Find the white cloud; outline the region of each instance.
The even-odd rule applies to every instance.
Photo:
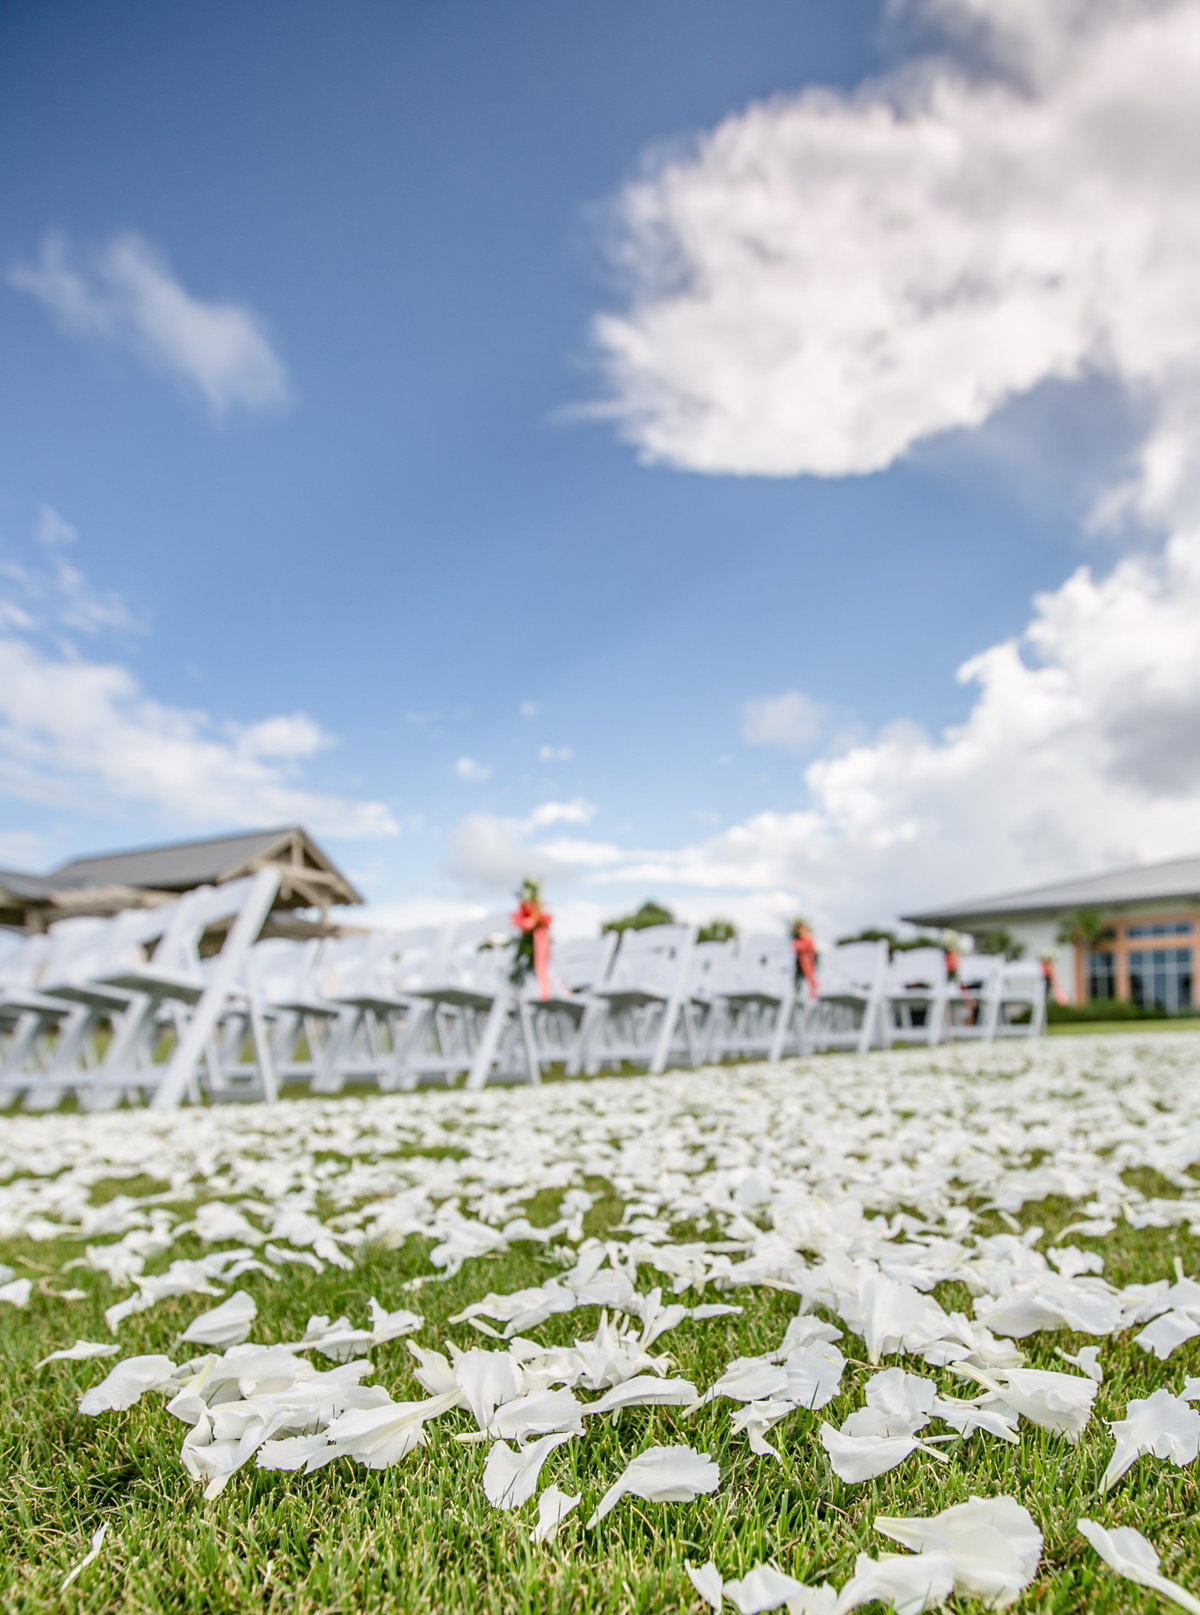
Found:
[[[170,376],[201,396],[218,421],[237,409],[263,414],[286,408],[292,396],[287,370],[272,346],[258,315],[237,302],[200,299],[183,286],[162,256],[142,237],[133,233],[116,234],[95,251],[78,259],[64,235],[48,234],[35,261],[10,265],[8,284],[37,298],[67,332],[120,346],[136,354],[148,366]]]
[[[94,591],[77,568],[65,568],[59,550],[70,527],[52,512],[43,514],[41,536],[54,526],[49,572],[7,565],[0,576],[9,604],[17,593],[26,604],[6,612],[0,597],[0,793],[19,800],[103,814],[129,805],[188,829],[302,821],[316,833],[351,836],[392,835],[398,829],[386,804],[321,793],[305,786],[299,769],[333,741],[310,716],[297,712],[242,725],[152,699],[131,669],[117,661],[82,656],[63,634],[83,631],[94,635],[128,626],[133,620],[118,596]]]
[[[652,880],[711,889],[792,891],[833,925],[1090,868],[1193,852],[1200,846],[1200,277],[1200,220],[1190,154],[1200,148],[1200,0],[920,0],[907,9],[951,30],[948,50],[847,96],[823,89],[759,104],[726,121],[686,153],[661,158],[621,198],[622,252],[633,285],[628,308],[597,323],[618,422],[645,457],[702,472],[845,475],[882,470],[932,434],[978,427],[1010,399],[1048,382],[1102,375],[1124,393],[1143,426],[1126,474],[1101,502],[1105,519],[1144,525],[1131,553],[1103,577],[1087,566],[1035,602],[1025,631],[976,655],[957,674],[975,693],[967,719],[934,735],[901,719],[870,740],[829,749],[807,768],[808,801],[800,812],[759,815],[695,845],[631,858],[591,878]]]
[[[523,822],[526,830],[531,831],[557,824],[588,824],[596,813],[595,805],[582,798],[575,798],[568,802],[550,801],[536,806]]]
[[[791,690],[778,695],[752,700],[743,704],[741,715],[741,737],[746,744],[777,747],[799,753],[808,752],[821,735],[825,712],[821,704],[801,691]]]
[[[492,767],[468,756],[462,756],[456,760],[453,766],[454,773],[463,781],[474,784],[484,783],[492,777],[493,771]]]
[[[527,719],[533,719],[541,712],[541,703],[527,699],[521,701],[519,705],[519,712],[521,717]]]
[[[569,747],[557,747],[550,745],[543,745],[539,748],[538,757],[542,762],[568,762],[573,760],[574,754],[573,749]]]

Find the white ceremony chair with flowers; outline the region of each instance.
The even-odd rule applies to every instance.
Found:
[[[972,953],[959,953],[956,977],[948,985],[943,1037],[948,1041],[993,1041],[996,1035],[1001,1005],[1003,975],[1006,962],[1001,956]]]
[[[820,991],[815,1006],[807,1007],[804,1031],[811,1049],[852,1049],[861,1054],[886,1042],[885,974],[888,968],[888,947],[885,940],[837,944],[821,953],[817,970]]]
[[[950,987],[945,953],[941,947],[923,947],[896,951],[888,967],[884,988],[885,1008],[884,1039],[888,1045],[896,1042],[917,1043],[933,1046],[943,1041]]]
[[[798,1000],[794,953],[789,939],[767,935],[754,935],[738,940],[727,978],[714,1006],[705,1051],[706,1060],[765,1058],[776,1061],[783,1055],[789,1034],[794,1034],[796,1053],[806,1048],[803,1006]]]
[[[695,1066],[700,1056],[694,1015],[688,992],[690,964],[697,928],[686,925],[664,925],[623,931],[607,978],[594,989],[594,1001],[584,1016],[575,1064],[592,1075],[603,1066],[639,1065],[656,1074],[664,1071],[669,1059]]]
[[[581,1029],[596,988],[607,977],[619,939],[618,933],[606,932],[597,937],[569,938],[562,941],[552,940],[550,971],[552,984],[550,998],[542,999],[537,978],[531,975],[524,984],[522,997],[530,1023],[539,1071],[560,1064],[569,1072],[576,1060]]]
[[[512,1014],[516,992],[510,980],[513,932],[507,912],[495,912],[478,920],[459,923],[439,970],[413,992],[414,1008],[397,1053],[396,1086],[413,1089],[422,1081],[439,1080],[448,1085],[465,1076],[475,1087],[495,1078],[497,1065],[511,1063],[513,1077],[534,1083],[541,1078],[525,1017]],[[513,1047],[512,1028],[517,1028],[518,1045]]]

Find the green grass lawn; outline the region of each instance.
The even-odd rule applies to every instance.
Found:
[[[1107,1035],[1122,1033],[1193,1032],[1200,1030],[1200,1017],[1180,1016],[1158,1019],[1149,1019],[1142,1021],[1113,1021],[1054,1023],[1048,1029],[1050,1036]]]
[[[345,1615],[352,1611],[649,1612],[703,1609],[682,1567],[714,1558],[727,1578],[766,1558],[802,1580],[846,1581],[859,1551],[877,1555],[891,1546],[871,1529],[876,1514],[930,1514],[971,1496],[1010,1493],[1029,1508],[1046,1536],[1042,1569],[1018,1609],[1119,1615],[1164,1607],[1158,1598],[1107,1572],[1075,1530],[1080,1515],[1139,1526],[1163,1553],[1163,1572],[1200,1590],[1200,1529],[1195,1471],[1144,1458],[1106,1500],[1096,1490],[1112,1444],[1102,1419],[1120,1417],[1129,1398],[1200,1372],[1200,1339],[1159,1365],[1122,1336],[1100,1342],[1105,1375],[1094,1417],[1078,1448],[1024,1423],[1016,1448],[982,1435],[952,1446],[953,1462],[944,1466],[919,1454],[878,1480],[851,1487],[835,1479],[815,1434],[822,1417],[837,1425],[861,1400],[862,1372],[847,1373],[843,1395],[821,1413],[795,1412],[773,1431],[781,1461],[752,1457],[743,1437],[729,1435],[729,1402],[713,1403],[689,1418],[677,1409],[631,1409],[550,1455],[541,1479],[584,1497],[552,1546],[531,1543],[536,1499],[513,1513],[492,1509],[479,1484],[487,1449],[453,1440],[473,1427],[468,1414],[452,1414],[429,1428],[429,1444],[385,1472],[367,1471],[344,1458],[312,1476],[241,1469],[218,1500],[208,1504],[178,1463],[184,1429],[153,1394],[127,1412],[86,1419],[76,1412],[80,1392],[103,1377],[111,1362],[33,1364],[76,1338],[107,1340],[102,1313],[118,1292],[88,1268],[60,1275],[79,1242],[0,1239],[0,1259],[53,1290],[77,1283],[87,1297],[71,1303],[36,1292],[25,1310],[0,1305],[0,1602],[5,1611],[238,1612]],[[456,1278],[404,1294],[403,1281],[428,1271],[428,1241],[412,1239],[396,1250],[368,1249],[352,1271],[289,1268],[280,1282],[243,1280],[259,1304],[255,1341],[295,1339],[315,1311],[363,1321],[368,1296],[425,1313],[422,1344],[488,1345],[467,1326],[447,1327],[449,1316],[485,1293],[538,1284],[559,1269],[536,1245],[469,1261]],[[721,1298],[745,1304],[743,1316],[682,1325],[653,1349],[674,1354],[678,1372],[704,1388],[737,1356],[773,1348],[796,1309],[795,1296],[754,1287]],[[628,1498],[591,1533],[583,1521],[630,1457],[655,1443],[687,1442],[721,1463],[721,1490],[691,1503],[653,1505]],[[1195,1240],[1184,1231],[1120,1227],[1103,1241],[1072,1236],[1072,1243],[1104,1252],[1106,1277],[1119,1284],[1170,1276],[1176,1258],[1188,1273],[1200,1266]],[[175,1351],[175,1334],[213,1301],[185,1295],[128,1320],[120,1332],[122,1354]],[[373,1349],[376,1378],[399,1398],[420,1396],[403,1340]],[[1059,1331],[1022,1341],[1031,1366],[1064,1368],[1054,1349],[1077,1351],[1090,1338]],[[1019,1220],[1054,1233],[1081,1214],[1077,1202],[1057,1200],[1024,1207]],[[565,1343],[596,1326],[592,1311],[553,1318],[532,1332],[543,1343]],[[58,1585],[105,1520],[111,1531],[100,1556],[65,1594]],[[620,1218],[621,1200],[609,1192],[588,1213],[587,1232],[607,1233]],[[945,1393],[967,1395],[955,1376],[912,1358],[902,1366],[933,1377]],[[528,1203],[531,1222],[551,1221],[560,1196],[546,1191]],[[97,1185],[93,1198],[153,1190],[149,1180]],[[962,1286],[941,1286],[943,1304],[970,1309]],[[201,1254],[197,1240],[185,1235],[170,1256]],[[1177,1193],[1143,1172],[1143,1192]],[[861,1343],[849,1335],[840,1343],[850,1359],[861,1358]],[[1002,1233],[1009,1224],[989,1213],[982,1231]],[[647,1269],[638,1288],[663,1282]]]

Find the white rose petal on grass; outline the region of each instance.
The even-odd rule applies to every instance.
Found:
[[[1090,1417],[1097,1386],[1093,1380],[1055,1371],[1020,1368],[996,1370],[991,1374],[964,1364],[952,1364],[951,1371],[967,1378],[973,1378],[1000,1396],[1004,1403],[1035,1425],[1065,1436],[1069,1443],[1076,1444]]]
[[[195,1318],[179,1338],[184,1342],[223,1349],[241,1344],[246,1340],[257,1314],[257,1307],[253,1298],[245,1291],[237,1291],[220,1305]]]
[[[373,1343],[378,1345],[411,1333],[423,1325],[424,1317],[404,1308],[388,1313],[375,1298],[371,1297],[368,1302]]]
[[[900,1518],[880,1516],[874,1521],[876,1530],[918,1553],[944,1554],[952,1563],[956,1595],[978,1599],[996,1610],[1010,1605],[1033,1580],[1041,1556],[1043,1536],[1027,1510],[1011,1496],[984,1499],[975,1497],[931,1517]]]
[[[785,1574],[769,1563],[761,1563],[752,1568],[743,1578],[724,1581],[723,1595],[733,1603],[741,1615],[762,1615],[792,1601],[810,1590],[805,1584]]]
[[[35,1367],[39,1369],[54,1361],[78,1361],[115,1356],[121,1348],[117,1343],[97,1343],[79,1339],[70,1347],[53,1352],[38,1362]]]
[[[27,1305],[32,1292],[32,1281],[27,1278],[18,1278],[0,1286],[0,1301],[21,1309]]]
[[[95,1561],[102,1549],[110,1525],[105,1521],[94,1534],[91,1539],[89,1550],[84,1556],[67,1574],[60,1585],[60,1592],[64,1591],[75,1582],[85,1568]]]
[[[553,1483],[541,1493],[538,1500],[538,1520],[532,1534],[532,1540],[539,1543],[552,1542],[564,1520],[579,1505],[581,1494],[571,1495],[563,1492]]]
[[[652,1447],[633,1459],[612,1487],[607,1491],[587,1524],[590,1530],[613,1509],[624,1495],[633,1495],[649,1502],[688,1502],[700,1495],[714,1492],[721,1482],[718,1464],[706,1454],[700,1454],[688,1446]]]
[[[1157,1317],[1133,1339],[1147,1353],[1152,1352],[1160,1361],[1165,1360],[1181,1345],[1200,1335],[1200,1318],[1187,1311],[1172,1310]]]
[[[1070,1354],[1058,1348],[1057,1355],[1064,1361],[1077,1368],[1098,1384],[1102,1383],[1104,1378],[1103,1369],[1099,1362],[1099,1349],[1096,1345],[1082,1348],[1077,1354]]]
[[[1129,1470],[1139,1457],[1149,1454],[1181,1467],[1194,1461],[1200,1448],[1200,1414],[1183,1399],[1160,1387],[1147,1398],[1130,1400],[1124,1419],[1109,1422],[1117,1443],[1101,1482],[1101,1491],[1107,1491]]]
[[[700,1567],[686,1562],[684,1567],[687,1575],[698,1595],[713,1609],[718,1612],[722,1609],[723,1595],[723,1580],[714,1562],[710,1560]]]
[[[553,1390],[537,1390],[504,1403],[495,1410],[488,1434],[507,1440],[526,1441],[532,1437],[562,1431],[582,1435],[584,1406],[568,1388]]]
[[[483,1482],[485,1494],[495,1508],[514,1509],[524,1504],[536,1491],[541,1470],[550,1453],[574,1437],[570,1431],[545,1436],[520,1449],[513,1449],[504,1441],[496,1442],[490,1449],[484,1471]]]
[[[310,1471],[340,1456],[348,1456],[369,1469],[384,1469],[399,1461],[425,1440],[424,1426],[432,1419],[439,1417],[457,1404],[458,1399],[454,1393],[418,1401],[390,1402],[378,1407],[358,1408],[342,1413],[327,1425],[325,1433],[329,1446],[306,1466]]]
[[[954,1566],[946,1554],[924,1553],[914,1557],[886,1556],[876,1561],[864,1554],[858,1556],[853,1578],[843,1587],[834,1607],[834,1615],[842,1615],[865,1604],[877,1601],[892,1607],[898,1615],[921,1615],[922,1611],[940,1606],[949,1598],[954,1588]]]
[[[930,1421],[937,1392],[934,1382],[924,1377],[910,1374],[898,1367],[874,1375],[865,1387],[866,1406],[851,1413],[842,1425],[842,1433],[851,1436],[913,1436]]]
[[[692,1406],[698,1408],[721,1396],[744,1403],[782,1398],[788,1396],[788,1378],[785,1369],[773,1364],[764,1358],[743,1358],[734,1362]]]
[[[1159,1573],[1159,1555],[1152,1545],[1142,1534],[1132,1527],[1117,1527],[1108,1529],[1084,1517],[1077,1522],[1078,1528],[1106,1564],[1124,1578],[1153,1590],[1195,1615],[1200,1615],[1200,1600],[1186,1589]]]
[[[90,1417],[106,1411],[122,1411],[134,1405],[144,1393],[154,1390],[165,1390],[171,1385],[178,1371],[176,1366],[167,1356],[150,1354],[128,1358],[115,1365],[104,1379],[83,1394],[79,1404],[79,1412]]]
[[[841,1480],[849,1484],[858,1484],[877,1477],[893,1469],[903,1462],[915,1451],[920,1450],[940,1461],[948,1461],[937,1449],[928,1447],[914,1436],[858,1436],[848,1435],[823,1422],[820,1431],[822,1443],[829,1457],[832,1468]]]
[[[597,1400],[583,1406],[585,1414],[603,1414],[634,1406],[690,1406],[697,1402],[697,1393],[695,1385],[683,1379],[661,1379],[653,1375],[639,1375],[613,1387]]]

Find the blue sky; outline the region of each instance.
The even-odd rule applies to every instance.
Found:
[[[1129,49],[1138,9],[1108,0],[1088,41],[1065,0],[1015,23],[991,0],[891,7],[841,0],[314,4],[64,3],[6,7],[0,20],[0,142],[9,156],[0,244],[0,585],[0,862],[38,869],[77,852],[301,818],[392,917],[496,900],[529,867],[577,927],[645,896],[766,925],[802,908],[830,927],[1110,861],[1189,850],[1196,781],[1163,763],[1196,735],[1197,676],[1183,630],[1167,677],[1146,652],[1148,611],[1181,611],[1179,583],[1161,572],[1190,513],[1145,465],[1185,412],[1152,335],[1117,317],[1149,275],[1163,275],[1173,339],[1196,314],[1171,272],[1195,221],[1186,196],[1177,229],[1097,287],[1091,261],[1063,242],[1124,228],[1119,153],[1084,153],[1112,190],[1059,228],[1022,153],[1032,112],[1062,196],[1078,196],[1080,97],[1131,120],[1194,5],[1154,7],[1160,36]],[[1157,101],[1143,161],[1155,183],[1191,118],[1190,82]],[[1086,634],[1120,643],[1125,707],[1099,690]],[[953,137],[959,173],[951,188],[923,135]]]

